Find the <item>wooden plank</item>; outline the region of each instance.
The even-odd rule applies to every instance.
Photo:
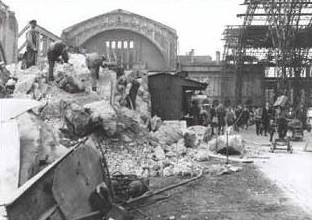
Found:
[[[53,206],[46,211],[38,220],[46,220],[54,213],[58,206],[56,205]]]
[[[29,26],[31,25],[27,24],[18,35],[18,39],[19,38],[31,27]]]
[[[244,158],[240,158],[229,156],[228,159],[229,161],[241,163],[253,163],[253,160],[248,159]],[[219,154],[215,154],[209,153],[208,156],[214,158],[218,159],[227,160],[227,157]]]

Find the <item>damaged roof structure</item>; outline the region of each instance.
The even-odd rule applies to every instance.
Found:
[[[265,67],[275,67],[275,78],[276,84],[267,89],[274,89],[275,98],[280,94],[288,94],[292,93],[294,98],[300,96],[300,86],[305,88],[306,97],[310,97],[309,85],[303,85],[301,79],[309,76],[311,63],[312,33],[311,23],[312,19],[312,2],[308,0],[307,1],[285,0],[272,1],[260,0],[245,0],[242,4],[245,8],[245,13],[236,15],[243,19],[242,25],[236,26],[227,26],[224,32],[225,47],[224,56],[225,65],[230,64],[234,64],[236,73],[238,78],[242,77],[242,70],[246,64],[261,65]],[[242,85],[238,79],[236,87],[236,93],[237,99],[241,99],[241,93]],[[297,83],[290,82],[295,80]],[[263,91],[264,96],[266,91]]]

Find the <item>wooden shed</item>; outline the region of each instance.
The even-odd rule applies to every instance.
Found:
[[[190,103],[190,98],[187,93],[189,91],[201,90],[205,90],[207,86],[207,83],[202,83],[189,79],[188,79],[178,74],[165,73],[163,72],[149,75],[148,80],[149,87],[151,98],[152,116],[156,115],[160,117],[164,120],[181,120],[186,113],[187,115],[188,108]]]

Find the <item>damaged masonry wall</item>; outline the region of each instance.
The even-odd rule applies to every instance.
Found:
[[[17,50],[18,28],[18,24],[15,15],[15,13],[9,10],[8,6],[7,6],[0,0],[0,41],[4,51],[5,51],[5,55],[6,61],[8,64],[13,63],[17,61]]]

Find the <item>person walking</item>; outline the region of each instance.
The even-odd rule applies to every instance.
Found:
[[[210,110],[210,118],[212,131],[212,135],[215,135],[214,128],[216,128],[218,125],[218,120],[216,112],[216,108],[217,107],[213,106],[212,107]]]
[[[226,116],[225,117],[226,124],[228,127],[233,125],[235,122],[235,113],[234,111],[230,106],[226,112]]]
[[[261,121],[263,126],[264,134],[264,136],[267,136],[268,131],[269,133],[270,121],[270,112],[271,112],[269,103],[266,103],[265,106],[262,111]]]
[[[262,135],[261,123],[262,115],[261,108],[260,108],[257,106],[254,111],[254,117],[256,128],[256,134],[258,135]]]
[[[239,132],[239,129],[242,124],[242,108],[239,104],[237,107],[236,105],[235,114],[235,118],[236,118],[234,130],[238,132]]]
[[[225,122],[225,118],[226,114],[224,106],[220,103],[216,109],[217,116],[218,120],[218,134],[220,135],[222,134],[223,136],[224,132]]]
[[[245,126],[245,130],[249,129],[248,128],[248,124],[250,116],[250,114],[248,109],[245,105],[242,111],[242,117],[241,115],[242,119],[242,126]]]

